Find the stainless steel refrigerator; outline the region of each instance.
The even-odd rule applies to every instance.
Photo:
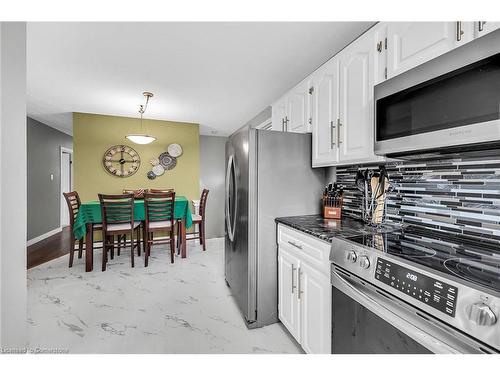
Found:
[[[321,192],[324,187],[324,170],[311,168],[311,135],[260,130],[244,127],[229,137],[226,143],[226,197],[225,218],[226,224],[225,247],[225,278],[249,328],[261,327],[278,321],[277,248],[275,217],[301,215],[320,213]]]

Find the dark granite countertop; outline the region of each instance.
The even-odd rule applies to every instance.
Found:
[[[347,217],[340,219],[326,219],[318,214],[316,215],[310,215],[276,218],[275,221],[293,228],[328,242],[334,237],[347,239],[348,238],[372,232],[372,228],[360,220]]]

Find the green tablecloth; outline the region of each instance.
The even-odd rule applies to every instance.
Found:
[[[99,201],[89,201],[91,202],[82,203],[80,207],[79,211],[75,220],[73,232],[76,239],[81,239],[85,237],[86,233],[86,223],[102,223],[101,210]],[[185,218],[186,228],[190,228],[192,225],[192,218],[188,200],[184,196],[179,196],[175,198],[174,213],[174,218],[179,220]],[[136,200],[134,204],[134,219],[137,221],[141,221],[145,219],[144,200]]]

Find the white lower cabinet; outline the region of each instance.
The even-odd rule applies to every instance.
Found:
[[[279,229],[278,262],[278,301],[279,319],[291,334],[303,348],[306,353],[317,354],[331,354],[331,286],[329,276],[329,266],[328,255],[330,246],[324,242],[302,234],[280,224]]]
[[[297,301],[297,280],[298,260],[291,254],[286,251],[280,251],[278,258],[278,270],[279,286],[278,292],[279,298],[278,303],[279,307],[279,318],[290,333],[297,341],[300,341],[299,312],[299,307]]]
[[[331,289],[332,289],[329,278],[304,262],[301,262],[298,271],[298,276],[300,299],[301,333],[301,345],[307,353],[331,353]]]

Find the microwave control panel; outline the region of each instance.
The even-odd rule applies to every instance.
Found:
[[[407,295],[452,317],[455,316],[456,303],[458,295],[457,288],[436,279],[419,273],[381,258],[378,258],[375,274],[375,278],[381,282]]]

